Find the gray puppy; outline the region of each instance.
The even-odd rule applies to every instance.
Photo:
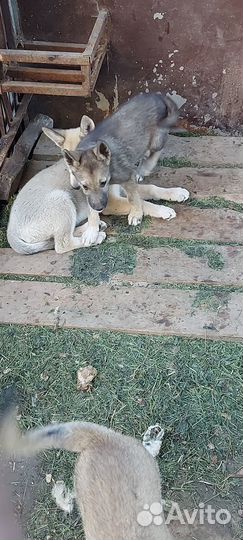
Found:
[[[102,122],[80,142],[75,152],[64,151],[64,156],[72,174],[72,187],[82,188],[86,195],[91,209],[101,212],[106,206],[108,201],[108,191],[109,183],[126,183],[124,187],[127,193],[131,209],[128,219],[129,224],[136,225],[141,222],[143,213],[141,200],[137,191],[136,182],[144,176],[148,175],[153,169],[157,162],[168,135],[169,128],[177,123],[178,111],[176,104],[169,98],[158,93],[141,94],[130,100],[122,106],[111,116]]]

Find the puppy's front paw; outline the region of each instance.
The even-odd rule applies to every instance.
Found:
[[[170,191],[170,196],[169,200],[176,202],[182,202],[186,201],[189,198],[190,194],[188,190],[180,187],[176,188],[172,188]]]
[[[82,236],[82,243],[84,247],[88,247],[94,245],[96,245],[98,236],[100,234],[98,229],[94,227],[87,227]]]
[[[176,213],[172,208],[161,205],[159,207],[159,217],[165,220],[170,220],[176,217]]]
[[[149,427],[144,434],[143,439],[143,445],[150,454],[154,457],[156,457],[159,453],[163,437],[164,437],[164,431],[162,427],[158,424],[153,425]]]
[[[128,216],[128,221],[129,225],[136,226],[142,223],[143,213],[140,209],[133,208],[132,207]]]
[[[102,231],[100,232],[99,232],[96,240],[95,245],[98,245],[102,243],[106,238],[106,233]]]

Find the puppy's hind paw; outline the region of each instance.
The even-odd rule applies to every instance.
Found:
[[[165,220],[170,220],[176,217],[176,212],[171,208],[166,206],[160,205],[159,208],[159,217]]]
[[[190,194],[188,190],[180,187],[176,188],[172,188],[171,191],[171,195],[169,199],[170,200],[176,202],[183,202],[187,200],[189,198]]]

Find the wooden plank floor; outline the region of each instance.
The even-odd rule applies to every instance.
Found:
[[[0,282],[0,321],[5,324],[48,325],[52,327],[62,326],[87,329],[97,329],[156,335],[174,335],[212,339],[242,340],[243,286],[243,187],[243,139],[230,137],[207,137],[185,138],[170,136],[163,157],[177,159],[179,168],[161,167],[146,181],[162,186],[179,186],[188,188],[192,197],[188,204],[170,204],[177,211],[177,217],[169,222],[154,220],[140,232],[141,241],[147,242],[148,248],[134,246],[136,254],[136,264],[132,273],[114,272],[109,282],[90,287],[81,282],[77,291],[76,282],[72,284],[72,253],[57,255],[54,251],[28,256],[20,256],[8,248],[0,250],[1,265],[0,272],[3,278]],[[23,183],[38,171],[50,165],[61,157],[56,146],[42,136],[26,169]],[[117,231],[109,226],[107,243],[117,244]],[[210,263],[210,255],[216,255],[221,260],[218,266]],[[191,166],[182,167],[179,159],[186,164]]]
[[[193,337],[243,340],[243,327],[241,318],[243,311],[243,293],[229,293],[222,295],[215,293],[214,297],[210,296],[210,301],[196,291],[192,291],[172,289],[164,289],[160,287],[129,287],[121,285],[101,285],[94,287],[84,286],[77,291],[60,283],[21,282],[8,280],[0,282],[0,316],[3,323],[49,326],[54,327],[79,328],[91,330],[110,330],[135,334],[140,333],[154,335],[180,335],[184,337]]]
[[[191,256],[177,248],[165,247],[147,249],[137,248],[136,266],[132,274],[116,273],[112,275],[112,282],[120,283],[127,282],[137,284],[183,284],[187,285],[202,284],[243,287],[243,246],[225,246],[215,244],[213,247],[209,245],[202,256]],[[9,248],[0,249],[1,268],[0,274],[12,276],[16,274],[17,269],[17,275],[51,277],[72,277],[72,261],[73,253],[68,253],[61,255],[56,254],[54,250],[37,254],[27,257],[15,253]],[[222,261],[222,268],[218,269],[210,267],[208,262],[207,251],[211,252],[220,256]]]

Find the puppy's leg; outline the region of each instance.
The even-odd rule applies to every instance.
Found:
[[[145,185],[138,185],[138,190],[140,197],[144,200],[162,200],[178,202],[182,202],[188,199],[190,195],[188,190],[179,187],[177,188],[163,188],[153,185],[149,185],[143,184]]]
[[[58,254],[60,254],[68,252],[77,249],[82,248],[87,246],[88,245],[84,244],[82,236],[80,237],[71,236],[67,234],[62,235],[64,236],[59,236],[55,237],[55,249]],[[98,234],[95,241],[92,245],[99,245],[105,240],[106,236],[105,232],[100,231]]]
[[[100,217],[98,212],[89,207],[88,224],[82,236],[83,242],[84,247],[88,247],[94,244],[95,244],[99,234],[100,221]]]
[[[156,166],[161,154],[161,150],[159,150],[152,153],[151,154],[148,158],[144,160],[139,168],[139,175],[143,176],[147,176],[152,172],[155,167]]]
[[[172,208],[162,205],[157,205],[143,200],[142,204],[143,208],[144,216],[148,216],[156,218],[160,218],[166,220],[170,220],[176,217],[176,213]]]
[[[80,227],[76,227],[76,210],[73,204],[71,205],[65,205],[61,208],[59,208],[60,212],[61,218],[60,220],[56,220],[56,227],[54,233],[54,239],[55,249],[57,253],[63,253],[77,249],[87,246],[87,243],[84,235],[87,229],[86,229],[85,225]],[[102,243],[106,237],[106,234],[103,232],[99,232],[98,228],[98,232],[93,242],[88,244],[89,245],[96,245]],[[74,236],[75,233],[77,235],[81,233],[81,236]]]
[[[121,191],[120,185],[116,184],[115,184],[109,187],[109,189],[108,202],[106,207],[102,212],[103,215],[120,215],[120,216],[129,214],[131,209],[131,205],[128,200],[126,196],[126,194],[122,189]],[[120,196],[120,191],[124,192],[124,196]]]
[[[142,202],[138,191],[138,187],[137,183],[133,180],[130,181],[123,185],[128,197],[128,201],[130,204],[130,211],[128,217],[128,221],[129,225],[131,225],[136,226],[141,223],[143,215],[143,213]]]
[[[131,209],[131,205],[126,197],[113,196],[113,195],[109,193],[108,203],[106,208],[101,212],[105,215],[129,215]],[[175,211],[171,208],[161,205],[157,205],[146,201],[142,201],[142,207],[144,215],[156,218],[160,218],[169,220],[177,216]]]

